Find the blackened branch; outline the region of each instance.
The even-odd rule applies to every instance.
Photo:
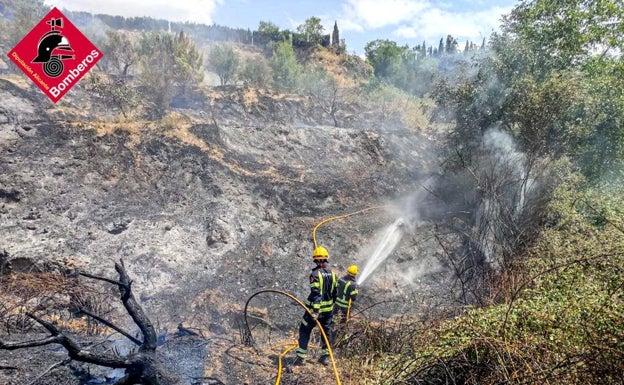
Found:
[[[110,283],[117,286],[121,286],[123,285],[121,282],[104,277],[99,276],[95,275],[85,272],[80,271],[78,274],[85,277]]]
[[[127,332],[105,319],[82,308],[79,308],[80,312],[92,318],[110,328],[116,331],[132,341],[132,342],[138,346],[142,346],[142,342],[136,338],[132,336]]]
[[[122,285],[119,285],[120,294],[122,302],[128,313],[139,328],[143,335],[143,343],[140,350],[154,351],[157,346],[157,336],[154,328],[150,320],[146,315],[141,307],[136,300],[131,290],[131,282],[124,265],[123,260],[119,260],[121,262],[115,263],[115,268],[119,275],[119,278]]]
[[[27,316],[31,318],[46,328],[50,332],[51,336],[45,339],[37,340],[28,342],[16,343],[11,344],[13,349],[25,347],[32,347],[56,343],[61,345],[67,350],[70,357],[71,358],[81,362],[85,362],[107,367],[116,368],[124,368],[129,367],[131,363],[123,359],[103,354],[94,354],[88,351],[83,350],[79,343],[72,338],[64,334],[53,324],[42,319],[31,313],[27,313]],[[8,349],[10,347],[2,347]]]

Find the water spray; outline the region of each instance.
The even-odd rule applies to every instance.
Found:
[[[403,234],[401,230],[406,224],[405,220],[400,216],[393,224],[387,227],[384,231],[380,241],[376,248],[368,260],[358,279],[358,283],[362,284],[387,258],[398,244],[401,239]],[[390,206],[372,206],[347,214],[335,216],[322,220],[313,228],[312,237],[315,249],[317,247],[316,232],[319,227],[328,222],[333,220],[346,218],[354,215],[373,210],[388,208]]]
[[[365,281],[388,257],[396,247],[400,241],[403,235],[402,228],[405,224],[404,218],[398,218],[395,222],[386,228],[385,228],[375,249],[367,261],[363,269],[358,278],[358,284],[362,285]]]

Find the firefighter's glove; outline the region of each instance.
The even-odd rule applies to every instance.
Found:
[[[319,317],[319,313],[317,312],[313,312],[312,315],[312,319],[315,321],[317,321]]]

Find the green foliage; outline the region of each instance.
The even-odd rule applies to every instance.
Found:
[[[374,73],[377,78],[385,80],[398,87],[405,89],[409,87],[413,80],[416,54],[407,46],[398,46],[395,42],[387,40],[376,40],[368,43],[365,47],[365,54],[368,62],[374,69]]]
[[[273,55],[270,60],[270,65],[273,75],[273,83],[276,88],[282,90],[293,90],[297,88],[299,80],[299,76],[302,70],[301,66],[297,61],[291,41],[285,41],[278,42],[274,47]]]
[[[270,83],[272,78],[271,68],[269,65],[267,60],[263,57],[251,57],[244,60],[238,76],[239,79],[249,86],[259,88],[267,87]]]
[[[139,96],[136,88],[131,85],[128,77],[113,77],[109,75],[98,72],[91,72],[88,78],[87,90],[96,94],[99,99],[106,107],[110,106],[119,109],[123,116],[127,118],[127,114],[139,105]]]
[[[297,26],[297,32],[303,35],[306,41],[310,43],[316,43],[320,42],[324,29],[321,23],[321,19],[317,17],[311,17],[306,20],[304,24]]]
[[[176,35],[165,33],[150,32],[144,35],[139,44],[139,53],[141,60],[141,66],[140,83],[143,99],[149,115],[153,118],[160,118],[165,115],[174,96],[185,93],[188,88],[195,87],[203,79],[201,54],[197,49],[192,41],[182,32]]]
[[[624,49],[621,27],[624,21],[624,4],[620,1],[598,1],[576,0],[564,1],[536,0],[519,4],[506,19],[502,34],[495,37],[492,45],[498,61],[496,69],[499,79],[509,85],[531,76],[537,84],[546,84],[559,74],[576,78],[575,112],[568,111],[556,118],[565,130],[577,130],[573,127],[583,127],[583,136],[570,144],[566,151],[576,160],[586,176],[594,180],[620,173],[624,157],[624,134],[622,122],[624,118],[624,85],[621,80],[624,75],[624,63],[621,56]]]
[[[507,17],[502,34],[495,35],[491,42],[492,54],[476,56],[473,65],[464,69],[459,78],[448,78],[436,88],[434,94],[440,105],[441,116],[456,121],[457,128],[453,136],[453,151],[460,146],[464,149],[464,158],[472,150],[471,144],[478,145],[478,139],[488,128],[496,127],[513,135],[532,159],[547,155],[556,158],[569,155],[583,171],[584,175],[593,180],[620,174],[624,160],[624,83],[620,80],[623,76],[622,39],[615,39],[624,13],[624,4],[617,2],[559,1],[537,0],[522,3]]]
[[[9,18],[0,20],[0,29],[2,32],[0,35],[0,45],[4,45],[7,51],[16,45],[49,11],[49,7],[45,6],[43,1],[39,0],[28,0],[24,1],[17,1],[8,3],[4,12]]]
[[[535,71],[563,70],[571,65],[583,66],[600,56],[594,55],[597,51],[604,56],[599,60],[606,60],[614,54],[618,56],[624,48],[624,41],[621,37],[621,26],[624,21],[624,6],[620,0],[609,1],[577,0],[558,1],[554,0],[534,0],[520,3],[505,20],[503,30],[505,34],[526,44],[536,60]]]
[[[595,181],[617,178],[622,178],[622,172],[624,168],[624,84],[621,80],[624,76],[624,60],[620,59],[619,61],[600,62],[600,60],[593,60],[586,68],[590,72],[588,80],[583,84],[585,93],[588,97],[583,100],[583,114],[580,123],[588,130],[584,140],[578,142],[576,147],[580,166],[586,176]]]
[[[584,137],[585,129],[579,125],[577,118],[582,107],[579,105],[587,95],[583,89],[579,87],[580,79],[575,72],[554,73],[539,83],[531,76],[515,80],[508,92],[508,98],[502,107],[505,111],[505,118],[510,126],[510,130],[514,135],[521,146],[522,150],[537,157],[544,157],[548,156],[555,158],[569,154],[570,149]]]
[[[210,50],[208,60],[208,68],[215,72],[219,77],[221,85],[225,85],[232,80],[233,80],[237,72],[239,65],[239,57],[230,44],[217,44]]]
[[[273,23],[264,21],[259,21],[258,33],[266,37],[271,41],[277,41],[281,39],[281,35],[279,27]]]
[[[174,63],[173,73],[176,84],[183,92],[188,87],[198,85],[203,79],[202,60],[202,55],[188,35],[181,31],[174,37],[173,51]]]
[[[364,94],[363,104],[370,110],[379,112],[380,124],[386,123],[392,119],[402,115],[405,110],[409,96],[402,90],[394,86],[382,83],[371,83]]]
[[[332,33],[331,38],[331,43],[332,47],[336,49],[340,49],[341,48],[339,30],[337,24],[337,22],[335,22]]]
[[[420,59],[417,62],[415,66],[415,72],[413,81],[408,90],[416,96],[429,96],[440,76],[439,64],[437,59],[427,56],[423,54],[419,54]]]
[[[456,54],[457,52],[457,48],[458,44],[457,40],[450,35],[447,35],[445,49],[445,53],[448,54]]]
[[[582,190],[583,180],[570,173],[557,191],[548,212],[549,226],[538,238],[523,269],[515,270],[502,288],[509,296],[504,304],[482,309],[471,309],[462,316],[427,329],[413,340],[411,346],[398,356],[388,356],[378,365],[387,368],[383,376],[393,383],[435,384],[450,383],[477,384],[526,383],[559,384],[620,384],[624,378],[624,330],[621,323],[624,318],[624,215],[624,197],[619,192],[622,186],[614,186],[616,190]]]
[[[131,67],[138,62],[138,54],[135,42],[130,38],[129,34],[121,31],[106,30],[106,39],[100,47],[103,53],[103,57],[98,64],[106,73],[124,76],[129,75]]]

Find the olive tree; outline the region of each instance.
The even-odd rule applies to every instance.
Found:
[[[224,43],[222,44],[217,44],[210,49],[208,56],[208,68],[217,74],[220,80],[220,84],[223,86],[234,80],[239,66],[239,56],[230,44]]]
[[[140,41],[138,49],[141,59],[140,63],[141,71],[139,78],[143,99],[150,117],[155,118],[162,118],[166,113],[174,96],[183,94],[191,88],[195,87],[203,80],[202,63],[202,55],[189,37],[182,31],[177,34],[154,32],[145,34]]]

